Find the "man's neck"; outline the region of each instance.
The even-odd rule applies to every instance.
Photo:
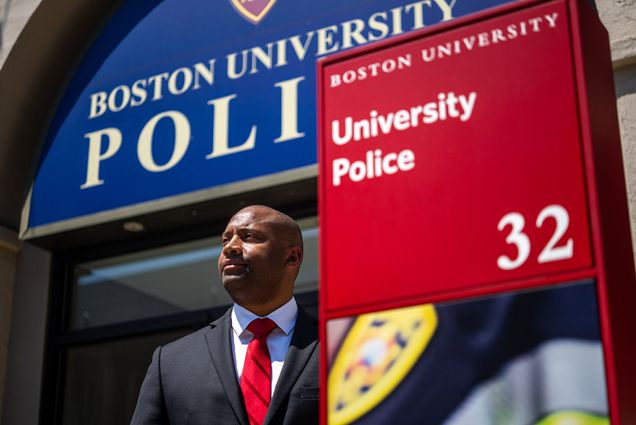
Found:
[[[270,304],[265,305],[259,304],[261,305],[247,305],[241,304],[241,307],[247,310],[260,317],[264,317],[270,314],[283,306],[289,302],[294,296],[291,296],[283,301],[277,301]]]

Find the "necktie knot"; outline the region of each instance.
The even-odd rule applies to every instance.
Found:
[[[253,334],[254,334],[255,338],[263,338],[268,336],[277,326],[275,322],[268,318],[260,318],[254,320],[248,325],[247,329]]]

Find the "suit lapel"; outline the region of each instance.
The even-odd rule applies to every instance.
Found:
[[[269,407],[263,425],[269,424],[282,403],[289,395],[291,389],[311,356],[317,344],[317,327],[314,320],[301,309],[299,309],[298,315],[289,349],[286,356],[285,362]]]
[[[210,328],[205,336],[211,358],[224,391],[236,416],[241,424],[245,425],[249,424],[239,385],[236,376],[231,343],[231,308],[223,317],[212,323]]]

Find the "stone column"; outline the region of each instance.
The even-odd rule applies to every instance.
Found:
[[[636,0],[596,0],[600,18],[609,32],[612,50],[612,55],[622,146],[631,221],[633,247],[636,253]]]
[[[12,303],[14,290],[16,263],[20,244],[15,233],[5,228],[0,227],[0,418],[2,411],[5,388],[6,369],[8,357],[8,351],[9,337],[11,325]]]

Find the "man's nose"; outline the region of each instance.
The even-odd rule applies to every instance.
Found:
[[[234,255],[241,254],[242,252],[241,244],[240,243],[240,239],[237,235],[233,235],[231,239],[227,242],[223,249],[223,253],[227,256],[228,255]]]

